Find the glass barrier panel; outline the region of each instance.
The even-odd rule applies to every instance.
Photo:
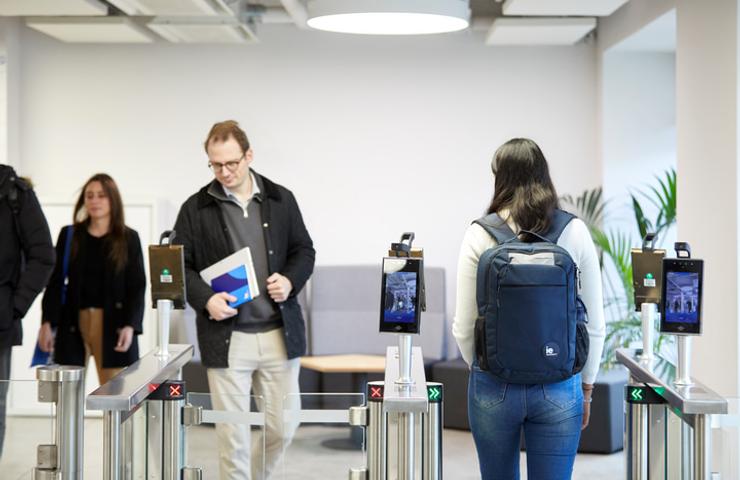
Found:
[[[266,402],[262,396],[225,395],[215,395],[211,393],[196,393],[188,392],[186,406],[201,408],[201,425],[186,426],[185,468],[201,468],[203,480],[217,480],[221,469],[228,472],[249,472],[253,479],[263,478],[264,466],[265,439],[264,435],[265,423],[264,407]]]
[[[0,478],[31,478],[29,473],[37,464],[37,449],[39,445],[54,444],[55,433],[54,428],[54,404],[38,402],[38,380],[8,380],[0,382],[0,411],[5,410],[5,420],[4,425],[0,414]]]
[[[311,393],[286,395],[283,400],[282,436],[279,431],[270,437],[269,418],[267,430],[268,435],[266,457],[267,455],[266,469],[274,478],[291,479],[300,478],[309,480],[314,479],[347,478],[350,468],[358,468],[366,466],[364,428],[349,426],[349,408],[355,406],[365,405],[365,395],[360,393]]]
[[[727,398],[728,404],[728,415],[715,415],[712,419],[712,457],[711,464],[712,472],[716,472],[718,475],[717,479],[722,480],[735,479],[740,478],[740,398],[735,397],[733,398]]]

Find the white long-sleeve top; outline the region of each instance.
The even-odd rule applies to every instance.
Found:
[[[598,372],[605,336],[605,325],[603,305],[602,280],[598,256],[589,231],[584,222],[579,219],[573,219],[564,230],[557,243],[569,253],[581,272],[581,297],[587,309],[588,317],[587,329],[589,334],[590,344],[588,359],[581,373],[583,383],[593,384]],[[475,357],[474,346],[474,327],[478,313],[476,297],[476,285],[477,269],[480,257],[485,251],[497,245],[496,241],[479,224],[472,224],[466,231],[461,247],[458,264],[457,281],[456,310],[452,331],[462,355],[467,364],[471,365]],[[509,217],[507,222],[514,232],[520,231]]]

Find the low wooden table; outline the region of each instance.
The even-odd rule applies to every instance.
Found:
[[[302,368],[318,372],[323,375],[320,384],[320,391],[324,390],[323,374],[351,374],[352,393],[365,393],[366,386],[368,379],[368,374],[375,373],[383,373],[385,369],[385,356],[381,355],[349,354],[339,355],[309,356],[301,358],[300,363]],[[363,436],[363,431],[361,427],[351,427],[351,437],[325,440],[322,444],[329,448],[347,450],[355,450],[362,448]]]
[[[307,356],[301,358],[300,362],[302,367],[323,373],[381,373],[385,371],[385,356],[381,355],[348,354],[342,355]]]

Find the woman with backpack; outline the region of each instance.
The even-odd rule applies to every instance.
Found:
[[[456,313],[453,325],[453,333],[464,359],[471,367],[468,396],[469,421],[477,450],[482,480],[519,479],[520,432],[525,436],[528,478],[562,480],[571,478],[581,430],[588,425],[592,390],[599,366],[605,334],[600,265],[587,225],[559,209],[558,199],[544,155],[533,140],[514,138],[498,148],[491,165],[494,176],[494,195],[486,216],[473,223],[466,231],[459,257]]]
[[[62,364],[85,366],[91,354],[94,358],[100,385],[106,383],[123,368],[139,359],[137,336],[142,333],[146,283],[141,245],[137,232],[125,225],[123,205],[117,185],[108,174],[96,174],[85,183],[76,203],[72,225],[62,228],[56,246],[57,262],[43,298],[43,322],[39,332],[39,347],[44,351],[53,351],[54,362]]]

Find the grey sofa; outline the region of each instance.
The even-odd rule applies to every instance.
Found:
[[[344,266],[317,266],[307,285],[298,296],[307,323],[308,355],[364,354],[385,355],[386,347],[397,343],[394,334],[382,334],[378,332],[379,322],[381,276],[380,265],[348,265]],[[446,334],[445,311],[445,273],[443,268],[425,267],[425,279],[427,298],[427,310],[421,315],[421,334],[414,337],[414,346],[421,346],[427,367],[431,367],[432,363],[443,358]],[[209,392],[205,371],[201,364],[197,344],[194,312],[189,309],[183,312],[176,312],[171,324],[171,343],[190,343],[196,346],[196,353],[192,361],[183,368],[183,376],[190,392]],[[357,388],[351,374],[322,374],[309,370],[302,369],[300,379],[301,391],[308,393],[315,392],[333,393],[354,392]],[[368,380],[382,380],[382,374],[370,374]],[[427,378],[431,378],[431,370],[427,369]]]
[[[395,334],[379,333],[381,281],[381,271],[378,265],[365,266],[352,265],[348,266],[317,266],[308,285],[308,355],[359,354],[385,355],[387,346],[397,344]],[[443,358],[445,331],[445,277],[443,268],[425,267],[427,310],[421,315],[421,334],[414,337],[414,346],[421,346],[425,358],[436,360]]]

